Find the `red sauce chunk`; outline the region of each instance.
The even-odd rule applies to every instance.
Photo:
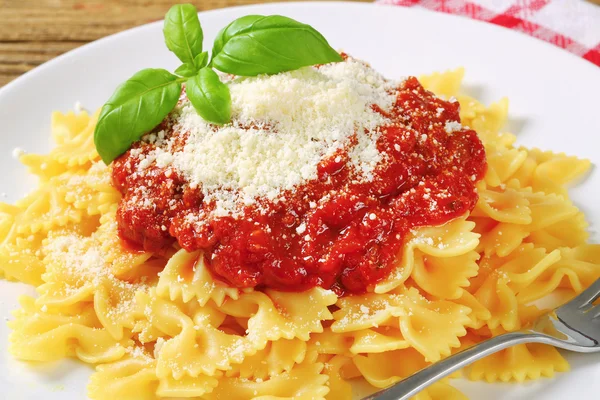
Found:
[[[120,235],[125,240],[147,251],[164,252],[176,243],[188,251],[203,250],[205,261],[216,278],[236,287],[265,287],[290,291],[301,291],[316,286],[333,289],[339,294],[361,293],[387,277],[398,263],[407,234],[414,228],[444,224],[471,211],[478,200],[475,185],[485,174],[486,160],[484,148],[475,131],[455,126],[460,121],[458,102],[440,100],[422,87],[416,78],[410,77],[397,87],[397,98],[391,110],[386,113],[374,106],[376,111],[385,115],[392,123],[382,127],[376,148],[385,156],[373,173],[373,179],[367,182],[354,179],[347,149],[321,161],[318,168],[318,177],[283,194],[284,201],[262,202],[260,211],[256,206],[245,206],[242,217],[211,215],[214,204],[204,201],[201,188],[191,186],[182,175],[170,167],[161,168],[153,164],[139,172],[140,158],[132,155],[151,151],[156,145],[141,141],[113,163],[113,183],[123,195],[117,214]],[[172,132],[181,136],[181,142],[185,142],[185,133]],[[168,131],[170,125],[166,121],[161,128]]]

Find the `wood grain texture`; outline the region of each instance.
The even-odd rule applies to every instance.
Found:
[[[0,0],[0,87],[18,76],[65,52],[94,40],[136,26],[162,19],[169,7],[179,1],[173,0]],[[280,1],[284,0],[189,0],[184,2],[194,3],[199,10],[206,10],[233,6]],[[372,0],[354,0],[368,2]]]

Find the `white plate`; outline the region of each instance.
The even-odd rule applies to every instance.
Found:
[[[206,37],[205,47],[209,47],[219,29],[235,18],[248,14],[282,14],[313,25],[326,36],[333,46],[372,63],[375,68],[392,78],[463,66],[467,68],[466,87],[487,102],[507,95],[511,102],[511,130],[518,135],[520,143],[590,158],[597,165],[600,161],[600,68],[541,41],[503,28],[458,17],[414,9],[351,3],[287,3],[232,8],[201,13],[200,17]],[[105,38],[59,57],[17,79],[0,90],[0,166],[3,171],[0,192],[6,192],[5,201],[13,202],[33,187],[34,181],[10,154],[17,145],[30,152],[48,151],[50,146],[49,131],[50,114],[54,110],[68,111],[77,100],[92,110],[98,107],[109,97],[116,85],[141,68],[150,67],[176,68],[178,62],[163,44],[161,21]],[[0,323],[0,397],[8,399],[84,399],[90,367],[71,361],[35,367],[12,360],[6,351],[8,330],[4,323]],[[569,398],[596,399],[600,390],[600,355],[568,355],[573,372],[521,385],[472,383],[458,380],[453,382],[474,399],[558,399]],[[572,191],[576,203],[582,207],[595,228],[600,227],[600,177],[596,170],[586,182]],[[34,292],[23,285],[0,282],[0,318],[9,319],[11,309],[17,308],[17,294]]]

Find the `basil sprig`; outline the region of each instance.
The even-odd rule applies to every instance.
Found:
[[[240,76],[254,76],[262,74],[275,74],[307,66],[342,61],[341,57],[328,43],[320,33],[310,26],[286,17],[275,15],[271,16],[249,15],[233,21],[218,34],[214,42],[210,62],[208,53],[203,50],[203,33],[195,7],[190,4],[174,5],[166,14],[163,31],[167,47],[183,62],[172,74],[163,69],[143,69],[119,86],[102,108],[94,135],[96,148],[103,161],[108,164],[124,152],[144,134],[155,128],[174,108],[180,96],[182,85],[185,81],[187,97],[199,115],[206,121],[220,125],[228,123],[231,119],[231,96],[228,85],[223,83],[213,69]]]

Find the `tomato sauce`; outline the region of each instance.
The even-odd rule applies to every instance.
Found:
[[[384,157],[375,170],[371,181],[359,180],[348,161],[348,148],[322,161],[318,169],[318,178],[283,194],[284,201],[274,202],[262,201],[259,206],[245,206],[242,217],[212,216],[210,212],[214,205],[204,201],[201,190],[190,186],[175,170],[151,165],[142,172],[138,171],[139,158],[129,151],[114,162],[113,183],[123,195],[117,214],[120,237],[148,251],[162,252],[175,243],[189,251],[202,249],[207,264],[215,277],[237,287],[264,287],[298,292],[316,286],[333,289],[339,294],[362,293],[389,275],[398,262],[406,235],[414,228],[443,224],[472,210],[478,199],[474,184],[485,174],[486,161],[484,148],[475,131],[466,128],[455,130],[447,128],[459,120],[459,103],[439,99],[422,87],[416,78],[410,77],[400,85],[394,107],[386,113],[374,106],[374,110],[387,116],[392,123],[382,127],[377,146]],[[138,152],[149,152],[153,144],[139,142],[134,148]],[[145,189],[142,197],[136,189],[142,185]],[[139,207],[148,202],[152,207]]]

